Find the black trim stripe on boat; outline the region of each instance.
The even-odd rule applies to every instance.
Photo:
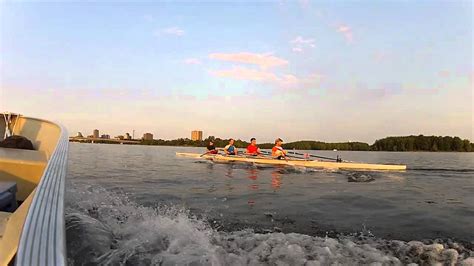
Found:
[[[40,182],[37,187],[25,221],[20,240],[16,260],[16,265],[66,265],[66,248],[65,231],[64,208],[65,181],[67,164],[68,142],[67,132],[64,127],[60,126],[61,132],[56,148],[48,162]]]

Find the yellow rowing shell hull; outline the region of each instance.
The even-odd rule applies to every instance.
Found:
[[[366,163],[346,162],[329,162],[325,161],[301,160],[290,159],[288,160],[279,160],[270,158],[260,157],[251,158],[253,157],[235,156],[213,155],[207,155],[201,156],[201,154],[193,153],[186,153],[176,152],[176,156],[200,159],[206,159],[218,162],[241,162],[262,164],[295,166],[325,169],[370,170],[393,170],[397,171],[406,170],[406,165],[371,164]]]

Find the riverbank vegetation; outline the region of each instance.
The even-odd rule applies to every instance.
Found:
[[[445,151],[468,152],[474,151],[474,143],[470,143],[467,139],[463,140],[459,137],[443,136],[425,136],[421,135],[413,136],[404,136],[388,137],[377,140],[371,145],[361,142],[352,142],[330,143],[306,140],[286,143],[282,145],[286,149],[309,150],[335,150],[370,151]],[[211,136],[201,141],[193,141],[187,138],[183,138],[172,140],[142,140],[140,144],[145,145],[187,146],[204,147],[212,140],[216,147],[223,147],[228,144],[228,139],[222,139]],[[244,148],[250,143],[242,140],[236,140],[234,145],[238,148]],[[273,143],[263,143],[258,145],[260,148],[269,149],[273,147]]]
[[[378,151],[434,151],[432,152],[441,151],[445,151],[468,152],[474,151],[474,144],[467,139],[463,140],[459,137],[441,136],[426,136],[420,135],[418,136],[412,136],[390,137],[378,140],[371,146],[371,150]]]

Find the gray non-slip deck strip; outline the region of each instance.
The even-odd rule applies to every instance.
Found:
[[[40,192],[34,202],[35,204],[35,210],[33,218],[35,223],[33,229],[32,236],[28,235],[28,237],[31,237],[31,247],[28,253],[30,254],[29,258],[28,265],[37,265],[41,261],[41,257],[34,253],[42,252],[37,247],[41,245],[41,236],[44,231],[43,226],[45,214],[47,213],[48,203],[45,199],[46,195],[50,193],[54,188],[50,186],[54,179],[53,173],[54,167],[59,159],[59,157],[56,150],[52,159],[51,157],[51,162],[45,173],[44,179],[44,183],[40,186],[39,185]],[[59,149],[62,143],[60,143],[57,148]],[[34,258],[38,261],[35,264]],[[48,245],[48,242],[43,244]]]
[[[45,208],[47,202],[45,199],[46,193],[50,193],[53,189],[50,184],[53,180],[52,176],[54,167],[59,159],[57,152],[55,150],[46,170],[41,182],[37,189],[38,195],[34,200],[34,206],[31,222],[32,220],[32,227],[28,228],[28,232],[27,236],[30,240],[30,242],[27,246],[26,254],[29,254],[28,258],[26,258],[27,265],[36,265],[40,261],[35,262],[33,258],[40,259],[34,252],[38,252],[40,250],[36,247],[40,246],[41,238],[41,233],[44,231],[42,227],[44,221],[44,217],[47,211]],[[57,151],[61,148],[60,144],[58,144]],[[32,229],[34,231],[29,231]]]
[[[46,240],[48,244],[45,249],[38,250],[40,253],[40,261],[45,261],[45,265],[53,265],[48,261],[51,259],[56,263],[56,259],[58,254],[54,252],[55,248],[56,238],[57,234],[65,233],[64,231],[58,230],[56,221],[58,210],[60,206],[64,206],[58,204],[58,197],[61,192],[61,183],[64,182],[64,178],[57,178],[60,177],[64,177],[65,173],[63,170],[65,164],[60,164],[51,172],[56,174],[56,178],[54,178],[52,186],[54,187],[54,193],[47,196],[49,203],[47,206],[50,214],[48,218],[41,231],[41,238],[39,239]],[[62,152],[68,144],[67,142],[63,142],[61,148],[58,152]],[[57,155],[63,160],[67,157],[66,156]],[[64,221],[64,216],[62,216],[62,221]],[[43,255],[44,259],[41,258],[41,255]],[[62,203],[65,200],[62,198]]]
[[[16,265],[65,265],[65,248],[64,215],[64,193],[68,143],[67,132],[61,126],[61,134],[56,148],[49,161],[44,174],[38,186],[25,222],[16,259]]]
[[[22,259],[25,260],[25,264],[21,263],[20,265],[32,265],[33,251],[33,246],[36,246],[38,241],[36,237],[37,227],[39,224],[39,214],[38,213],[41,209],[43,201],[43,196],[50,180],[49,176],[50,169],[55,163],[59,159],[56,155],[57,149],[60,147],[58,146],[52,155],[45,170],[44,174],[41,179],[36,189],[36,192],[30,206],[23,230],[20,242],[18,254],[18,263],[20,263]],[[28,256],[25,259],[22,255],[21,249],[24,245],[25,249],[24,254]]]
[[[56,160],[50,165],[52,166],[47,172],[45,177],[46,181],[45,185],[41,188],[43,192],[38,200],[39,202],[39,206],[38,210],[40,210],[38,216],[36,216],[37,220],[37,223],[33,232],[34,239],[33,246],[39,246],[43,242],[46,246],[50,243],[44,242],[43,233],[47,234],[51,232],[45,232],[44,224],[46,221],[46,214],[51,215],[51,204],[49,200],[49,195],[56,189],[51,185],[54,181],[55,171]],[[43,261],[42,254],[43,249],[33,249],[29,251],[31,255],[32,253],[31,259],[36,258],[38,263]],[[59,160],[59,156],[55,153],[55,157]],[[32,263],[36,264],[33,260]]]
[[[54,244],[49,242],[49,235],[55,234],[57,230],[53,231],[49,230],[49,222],[53,214],[52,211],[53,206],[52,199],[54,194],[58,194],[57,182],[61,179],[60,173],[57,172],[61,167],[59,163],[62,158],[61,154],[56,154],[55,159],[58,159],[52,161],[51,167],[45,177],[46,179],[43,188],[45,192],[40,195],[37,205],[39,211],[37,217],[37,223],[33,232],[33,237],[32,239],[33,243],[32,248],[29,253],[31,254],[31,264],[41,264],[50,265],[46,251],[48,249]],[[64,142],[58,145],[58,151],[60,152],[64,146]],[[36,248],[40,245],[46,248]],[[36,258],[36,261],[33,259]]]
[[[49,240],[51,235],[55,236],[55,230],[51,230],[51,219],[56,206],[55,206],[54,202],[55,194],[57,197],[58,191],[58,184],[60,180],[60,171],[62,167],[58,164],[57,167],[52,168],[49,177],[50,181],[49,186],[50,188],[44,196],[42,200],[44,205],[44,213],[39,233],[39,237],[40,243],[47,243],[46,249],[42,249],[38,250],[38,259],[40,262],[45,261],[45,265],[52,265],[48,263],[48,251],[52,245]],[[57,155],[58,159],[62,156]],[[60,145],[62,146],[65,144],[61,143]],[[56,254],[51,254],[52,257]],[[61,151],[62,147],[58,150]]]
[[[59,251],[57,246],[58,242],[57,239],[62,236],[64,236],[64,222],[62,224],[58,223],[58,217],[62,217],[60,221],[64,221],[64,186],[65,181],[64,178],[56,178],[56,182],[55,187],[57,187],[57,193],[55,193],[52,204],[52,207],[54,211],[54,215],[49,217],[49,226],[48,231],[52,232],[54,233],[47,236],[52,239],[49,239],[48,242],[52,242],[54,244],[48,246],[48,250],[47,257],[54,259],[54,263],[56,264],[57,253],[64,253],[63,246]],[[58,172],[58,176],[66,176],[66,165],[64,164],[59,167]],[[67,162],[67,152],[64,157]],[[68,146],[68,141],[63,144]],[[46,264],[49,264],[47,259]],[[62,240],[65,242],[65,239]],[[59,232],[63,232],[62,234]],[[64,149],[61,150],[64,151]],[[63,252],[60,252],[62,250]]]

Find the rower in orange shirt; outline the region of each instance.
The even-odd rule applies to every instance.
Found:
[[[251,138],[251,142],[248,146],[246,151],[246,155],[257,156],[261,154],[260,150],[257,145],[256,143],[256,139],[255,138]]]
[[[286,159],[286,154],[287,152],[283,149],[281,145],[282,145],[283,141],[281,138],[277,138],[275,141],[275,145],[272,149],[272,157],[276,159]]]

